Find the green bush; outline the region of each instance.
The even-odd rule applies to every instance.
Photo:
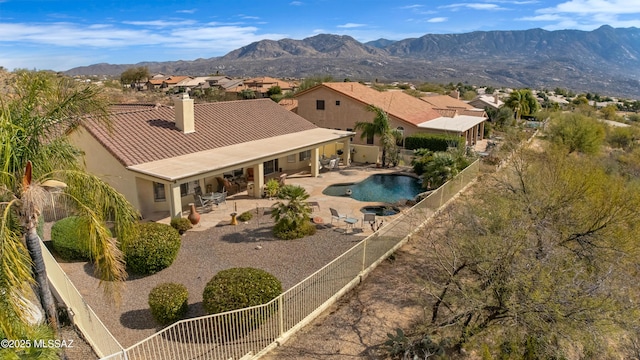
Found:
[[[188,309],[188,292],[185,286],[181,284],[171,283],[163,283],[153,288],[149,294],[148,298],[148,302],[152,314],[155,320],[162,325],[169,324],[181,319],[186,313]]]
[[[76,260],[81,260],[85,261],[90,260],[91,256],[88,234],[87,225],[80,217],[72,216],[57,221],[51,228],[51,238],[53,247],[60,257],[67,261]]]
[[[289,223],[285,221],[281,221],[276,223],[273,230],[274,235],[278,238],[284,240],[289,240],[303,238],[306,236],[315,235],[317,228],[310,222],[304,222],[295,227],[291,227]]]
[[[244,222],[248,221],[252,219],[253,215],[252,211],[245,211],[237,217],[238,220],[242,222]]]
[[[443,135],[435,134],[419,133],[405,138],[405,148],[408,150],[427,149],[433,152],[446,151],[450,147],[464,147],[465,140],[462,136]]]
[[[282,286],[280,281],[274,276],[263,270],[252,268],[231,268],[217,273],[206,285],[203,294],[203,307],[208,314],[214,314],[264,304],[272,300],[282,293]],[[252,327],[259,324],[260,320],[256,317],[248,316],[240,322],[246,325]]]
[[[141,274],[152,274],[161,270],[171,265],[177,256],[181,243],[181,238],[177,230],[168,225],[159,223],[141,223],[140,228],[139,237],[128,242],[126,246],[123,250],[127,265],[135,272]]]
[[[170,225],[175,229],[181,234],[182,234],[193,227],[190,221],[186,218],[178,217],[176,217],[171,219]]]

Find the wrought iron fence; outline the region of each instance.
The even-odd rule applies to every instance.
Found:
[[[182,320],[143,340],[126,349],[103,359],[143,360],[160,359],[250,359],[260,357],[312,320],[341,296],[355,286],[382,261],[403,245],[418,228],[450,199],[477,177],[480,161],[476,161],[451,180],[413,207],[341,255],[325,266],[267,304],[214,315]]]

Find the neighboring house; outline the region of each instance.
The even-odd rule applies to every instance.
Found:
[[[335,82],[321,84],[299,93],[295,97],[298,101],[297,113],[318,126],[340,130],[352,131],[357,122],[373,121],[374,114],[366,109],[368,105],[374,105],[384,110],[388,115],[391,128],[399,130],[405,137],[418,133],[436,133],[453,134],[465,137],[468,145],[472,145],[483,138],[485,117],[479,116],[474,111],[474,116],[460,114],[459,109],[437,109],[427,102],[399,91],[380,92],[362,84],[354,82]],[[371,138],[365,139],[356,136],[351,140],[356,144],[377,144],[378,139]]]
[[[273,86],[279,86],[283,94],[289,92],[294,91],[297,86],[295,82],[286,81],[270,77],[259,77],[253,78],[246,79],[239,83],[234,87],[226,88],[227,92],[236,92],[240,98],[242,91],[251,90],[255,93],[255,98],[262,98],[269,97],[267,93]]]
[[[480,95],[473,100],[472,100],[467,103],[475,108],[484,109],[488,108],[496,110],[503,106],[504,102],[499,98],[498,93],[493,95]]]
[[[472,116],[488,118],[484,108],[476,108],[470,104],[453,97],[450,95],[431,95],[422,97],[420,99],[430,104],[434,109],[438,110],[455,110],[455,115],[465,115]]]
[[[283,98],[277,103],[281,106],[282,106],[289,111],[291,111],[295,113],[297,113],[298,102],[296,99],[288,98]]]
[[[248,188],[250,196],[261,196],[265,177],[275,176],[282,172],[305,170],[315,177],[319,172],[319,148],[329,145],[349,149],[349,139],[354,133],[320,128],[268,99],[221,102],[194,105],[193,99],[184,94],[173,107],[157,105],[116,105],[111,110],[112,130],[90,121],[77,131],[70,134],[71,140],[85,152],[85,161],[89,171],[99,175],[125,196],[146,217],[179,216],[188,203],[194,202],[193,193],[196,186],[214,191],[219,188],[220,179],[226,174],[237,177],[252,173],[254,179]]]
[[[146,87],[149,90],[170,89],[177,86],[181,82],[183,82],[192,77],[187,76],[170,76],[163,78],[156,78],[154,77],[147,82]]]

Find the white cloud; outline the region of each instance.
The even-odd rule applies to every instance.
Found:
[[[446,17],[437,17],[426,20],[429,23],[439,23],[448,21],[448,18]]]
[[[183,10],[178,10],[175,12],[180,13],[192,14],[196,13],[197,9],[185,9]]]
[[[194,25],[197,21],[189,20],[179,20],[175,21],[167,20],[154,20],[150,21],[123,21],[123,23],[130,25],[142,26],[159,27],[172,27],[179,26]]]
[[[341,25],[337,25],[338,28],[356,28],[366,26],[365,24],[349,23]]]
[[[640,14],[640,1],[636,0],[572,0],[562,3],[561,3],[554,7],[540,9],[536,12],[543,13],[555,13],[578,14]]]
[[[296,6],[300,6],[303,5],[303,2],[299,1],[294,1],[290,2],[290,5]]]
[[[463,8],[467,8],[477,10],[488,10],[492,11],[501,10],[506,10],[506,9],[495,4],[485,3],[459,3],[453,4],[438,7],[444,9],[458,10]]]
[[[400,7],[400,9],[414,9],[421,8],[424,6],[419,4],[415,4],[413,5],[409,5]]]

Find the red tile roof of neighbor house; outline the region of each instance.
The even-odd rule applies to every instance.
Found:
[[[374,105],[382,109],[389,114],[389,115],[412,124],[417,125],[442,116],[427,103],[410,95],[397,91],[391,91],[381,92],[356,82],[331,82],[329,83],[323,83],[317,86],[299,93],[297,96],[313,91],[319,87],[322,86],[352,98],[366,105]]]
[[[285,109],[270,99],[247,100],[220,102],[194,105],[195,132],[186,134],[175,127],[175,112],[173,107],[158,105],[115,105],[111,110],[112,132],[93,121],[85,122],[85,128],[117,159],[125,166],[129,166],[243,143],[318,128],[316,126],[299,116]]]
[[[486,115],[483,109],[479,109],[463,101],[454,98],[448,95],[434,95],[430,96],[425,96],[420,98],[421,100],[426,102],[431,105],[439,112],[444,116],[453,117],[454,115],[445,115],[445,113],[440,110],[444,109],[449,109],[456,110],[455,115],[465,115],[471,116],[486,117]]]

